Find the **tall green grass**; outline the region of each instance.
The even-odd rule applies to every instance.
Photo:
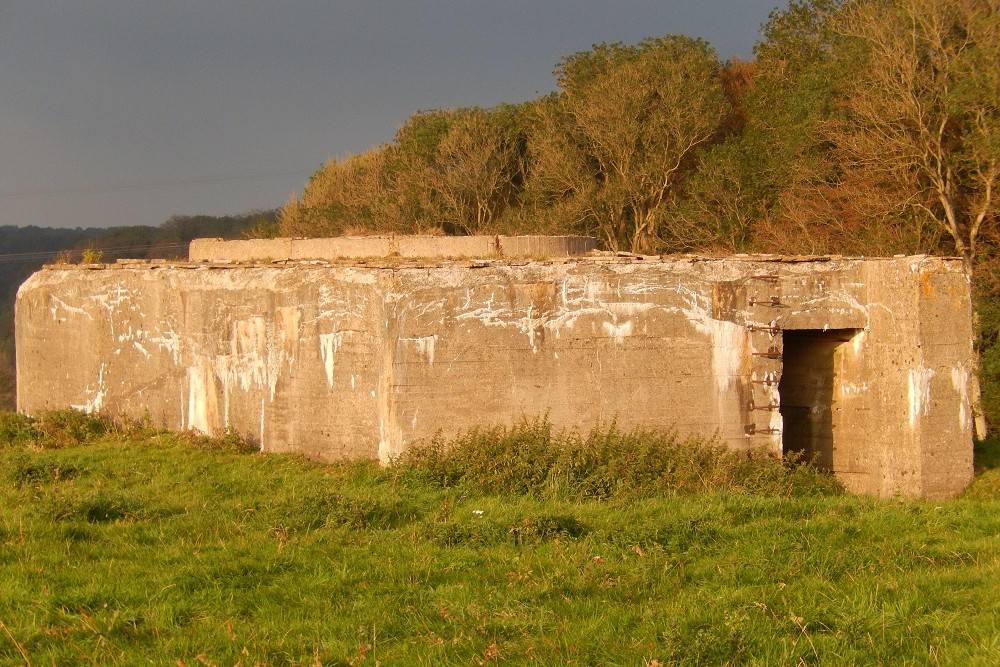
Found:
[[[731,451],[716,441],[693,437],[681,439],[673,431],[621,430],[614,424],[599,426],[584,435],[574,431],[556,430],[545,417],[509,426],[475,429],[450,440],[439,436],[405,453],[396,466],[402,471],[445,487],[462,487],[482,493],[524,494],[540,497],[583,499],[634,498],[677,493],[700,493],[718,491],[784,496],[837,494],[843,490],[833,477],[794,459],[777,460],[760,453]]]
[[[110,420],[99,415],[90,415],[69,409],[42,412],[38,417],[31,417],[18,413],[0,411],[0,447],[31,447],[54,448],[85,443],[96,439],[105,434],[113,424]]]
[[[0,453],[0,664],[341,665],[591,664],[596,665],[993,665],[1000,657],[1000,503],[983,488],[969,498],[945,502],[879,500],[839,495],[818,472],[814,494],[805,482],[677,487],[662,482],[661,467],[618,462],[609,453],[594,464],[630,481],[595,486],[596,472],[571,476],[553,491],[551,466],[528,486],[466,476],[445,475],[472,436],[443,444],[425,468],[415,458],[388,470],[369,463],[322,466],[299,457],[256,454],[234,441],[145,431],[106,424],[101,435],[80,437],[53,430],[47,442],[22,419],[3,414]],[[548,428],[538,423],[474,437],[501,455],[518,442],[540,461],[574,460],[561,433],[526,444],[520,439]],[[794,477],[807,471],[754,460],[768,470],[739,479]],[[627,453],[628,434],[617,433],[613,441]],[[647,491],[640,478],[667,492]],[[997,470],[982,466],[979,480]]]

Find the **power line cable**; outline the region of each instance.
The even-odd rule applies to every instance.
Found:
[[[172,250],[185,250],[189,249],[189,243],[160,243],[152,242],[146,245],[136,246],[125,246],[110,248],[94,248],[95,251],[100,251],[106,255],[125,255],[148,251],[152,249],[165,251]],[[59,250],[0,254],[0,263],[24,263],[54,258],[62,253],[73,253],[82,252],[87,249],[75,248],[67,248]]]
[[[314,171],[298,171],[279,171],[211,176],[159,181],[133,182],[60,188],[48,188],[29,190],[16,190],[0,191],[0,198],[37,197],[94,194],[110,192],[145,190],[163,188],[250,181],[294,177],[310,176]]]

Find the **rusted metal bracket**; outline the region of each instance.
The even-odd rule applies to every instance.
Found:
[[[759,428],[754,424],[746,424],[744,430],[746,436],[763,435],[775,435],[781,433],[780,429],[772,428]]]
[[[766,299],[760,299],[750,296],[748,302],[750,306],[757,306],[778,307],[782,305],[778,296],[771,296]]]
[[[782,351],[775,346],[770,346],[766,352],[752,352],[753,356],[766,358],[773,359],[782,359]]]
[[[751,380],[751,384],[758,384],[768,386],[773,386],[779,384],[780,378],[778,379]]]
[[[776,411],[780,409],[779,404],[773,402],[765,405],[755,405],[752,401],[748,407],[750,411]]]
[[[782,332],[781,328],[777,326],[762,325],[754,324],[747,324],[747,329],[752,332],[763,331],[767,332],[773,335]]]

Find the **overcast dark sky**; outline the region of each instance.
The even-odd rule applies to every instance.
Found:
[[[579,1],[369,0],[275,2],[258,0],[0,0],[0,224],[71,227],[158,224],[174,214],[229,214],[279,206],[329,157],[343,156],[391,140],[396,129],[414,110],[525,101],[554,89],[552,70],[561,57],[603,41],[635,43],[644,37],[677,33],[706,38],[723,58],[748,57],[770,10],[787,3],[770,0]]]

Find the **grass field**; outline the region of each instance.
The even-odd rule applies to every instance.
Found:
[[[466,454],[450,458],[444,447],[388,471],[369,464],[319,465],[298,457],[247,453],[239,441],[111,429],[96,421],[65,414],[45,425],[0,412],[0,664],[335,665],[459,664],[716,665],[994,665],[1000,663],[1000,480],[995,446],[980,448],[978,479],[964,498],[945,502],[881,500],[844,496],[829,479],[812,471],[699,450],[660,456],[656,446],[622,464],[621,451],[636,445],[621,434],[598,434],[610,455],[587,462],[565,448],[551,457],[538,424],[518,434],[487,433],[450,447]],[[505,475],[515,462],[548,457],[551,466],[530,485],[532,466]],[[472,445],[490,455],[469,454]]]

